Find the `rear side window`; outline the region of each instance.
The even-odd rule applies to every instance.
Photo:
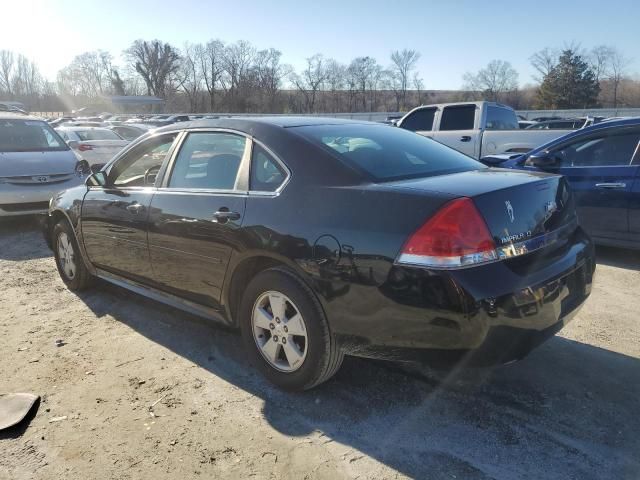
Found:
[[[95,129],[91,130],[76,130],[75,132],[81,141],[102,140],[122,140],[122,138],[116,133],[110,130],[104,129]]]
[[[401,128],[412,131],[432,131],[434,118],[436,109],[428,109],[424,109],[416,110],[405,118],[400,125]]]
[[[254,142],[252,154],[250,180],[250,190],[262,192],[274,192],[282,185],[286,177],[286,172],[282,166],[262,147]]]
[[[245,137],[236,134],[213,132],[190,133],[180,148],[169,182],[169,188],[187,188],[231,190],[235,188],[236,179],[244,152],[248,142]]]
[[[291,129],[329,152],[349,166],[362,173],[365,178],[371,178],[375,181],[431,176],[485,168],[483,165],[467,156],[435,141],[399,128],[379,125],[347,125],[329,125],[298,127]]]
[[[491,106],[490,105],[487,109],[486,130],[506,130],[519,129],[517,117],[514,111],[509,109]]]
[[[476,105],[464,105],[462,106],[455,106],[445,107],[443,110],[442,117],[440,123],[440,131],[469,130],[473,130],[474,126]]]

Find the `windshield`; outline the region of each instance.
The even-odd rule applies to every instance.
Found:
[[[68,147],[64,141],[47,123],[38,120],[4,119],[0,121],[0,151],[5,152],[53,151],[61,151],[68,150]]]
[[[93,129],[89,130],[74,130],[75,134],[79,137],[81,141],[102,140],[122,140],[122,137],[110,130],[104,129]]]
[[[383,181],[406,178],[432,176],[484,168],[482,164],[459,152],[425,137],[399,128],[379,125],[343,125],[308,126],[294,128],[299,134],[332,153],[347,164],[377,181]]]

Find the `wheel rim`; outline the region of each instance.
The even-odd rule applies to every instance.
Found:
[[[75,258],[74,249],[68,236],[64,231],[59,235],[57,244],[58,246],[58,255],[61,269],[69,280],[73,280],[76,272]]]
[[[300,311],[286,295],[276,291],[267,291],[259,296],[254,305],[251,321],[254,340],[262,356],[273,368],[283,372],[293,372],[301,367],[307,355],[308,347],[306,324]]]

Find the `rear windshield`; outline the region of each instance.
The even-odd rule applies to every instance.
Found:
[[[295,127],[296,132],[333,153],[346,163],[377,181],[383,181],[406,178],[432,176],[484,168],[482,164],[463,154],[426,137],[395,127],[379,125],[324,125],[320,126]]]
[[[68,150],[69,148],[64,141],[46,122],[35,120],[7,119],[0,119],[0,151],[5,152],[60,151]]]
[[[110,130],[104,129],[99,130],[95,129],[93,130],[75,130],[75,134],[79,137],[81,141],[102,140],[122,140],[122,137]]]

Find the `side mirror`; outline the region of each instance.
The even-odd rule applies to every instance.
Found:
[[[537,154],[529,156],[524,165],[530,166],[534,166],[543,170],[560,166],[559,159],[549,152],[548,151],[544,151]]]
[[[77,149],[79,145],[79,142],[75,140],[71,140],[67,141],[68,146],[73,149]]]
[[[93,186],[105,186],[107,183],[107,177],[104,171],[99,171],[93,173],[86,179],[85,184],[90,187]]]

